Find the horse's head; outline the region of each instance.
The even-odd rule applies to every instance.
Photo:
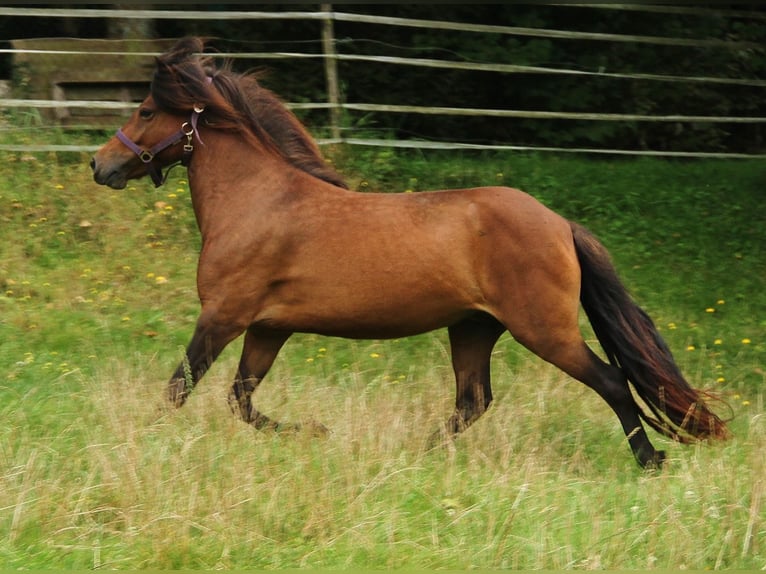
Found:
[[[192,144],[197,118],[204,108],[196,107],[188,118],[161,110],[150,95],[141,104],[128,121],[92,158],[91,164],[96,182],[117,189],[125,188],[128,180],[142,177],[149,174],[156,186],[163,184],[162,168],[175,163],[187,160],[192,150]]]
[[[178,42],[173,49],[157,58],[150,94],[134,112],[128,122],[96,153],[91,162],[95,181],[117,189],[124,188],[128,180],[150,175],[156,186],[163,182],[162,168],[180,161],[188,160],[198,117],[216,91],[211,88],[212,80],[205,66],[213,69],[209,59],[199,56],[205,44],[198,38],[187,38]]]
[[[190,158],[192,146],[202,141],[195,134],[198,116],[204,111],[206,130],[233,133],[250,144],[277,155],[310,174],[341,187],[347,187],[340,176],[325,163],[316,145],[301,124],[275,95],[259,85],[255,75],[233,73],[227,61],[220,70],[215,66],[212,56],[204,53],[205,45],[201,38],[183,38],[169,51],[156,59],[156,67],[151,84],[151,94],[133,114],[127,124],[95,154],[91,162],[95,181],[117,189],[124,188],[129,179],[136,179],[148,174],[157,186],[164,181],[163,168],[176,162],[186,163]]]

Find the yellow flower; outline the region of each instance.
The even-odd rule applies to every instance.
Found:
[[[677,327],[675,323],[673,322],[671,322],[667,325],[670,330],[675,330]]]
[[[697,348],[693,345],[688,345],[686,349],[688,351],[693,351]]]
[[[750,344],[751,342],[752,341],[748,338],[743,338],[741,342],[746,345]]]
[[[725,304],[725,300],[721,299],[718,299],[716,303],[717,305],[721,305]]]
[[[744,400],[743,402],[742,400],[742,405],[745,406],[749,406],[751,404],[749,400]]]
[[[162,276],[157,276],[155,279],[156,284],[164,284],[168,282],[168,280],[166,277]]]
[[[718,377],[716,380],[717,383],[723,383],[727,380],[723,377]]]
[[[374,353],[370,353],[370,357],[373,358],[379,358],[380,356],[380,354],[378,353],[372,352]]]
[[[714,345],[721,345],[723,344],[722,339],[719,338],[714,340]]]
[[[706,313],[714,313],[716,312],[715,308],[709,307],[705,309]]]

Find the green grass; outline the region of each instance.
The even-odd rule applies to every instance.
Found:
[[[198,237],[182,170],[158,191],[143,180],[120,192],[94,185],[84,156],[3,154],[0,167],[0,397],[0,567],[11,568],[479,568],[762,569],[766,564],[766,410],[764,406],[766,333],[764,168],[761,162],[613,161],[543,155],[396,153],[383,150],[347,150],[332,157],[357,189],[403,191],[502,183],[527,190],[555,210],[590,227],[608,247],[626,284],[655,320],[693,385],[718,391],[731,408],[733,440],[684,447],[652,435],[654,444],[670,453],[663,471],[645,473],[636,467],[615,417],[593,393],[503,337],[492,360],[496,401],[487,415],[445,451],[426,452],[426,437],[450,413],[454,387],[444,332],[395,341],[349,341],[299,334],[288,343],[256,397],[264,411],[285,420],[317,420],[333,429],[329,438],[256,432],[233,418],[224,399],[240,353],[237,341],[226,350],[183,409],[171,413],[162,404],[164,385],[190,336],[198,309],[194,281]]]

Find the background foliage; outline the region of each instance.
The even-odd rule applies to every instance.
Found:
[[[729,16],[708,6],[691,15],[528,4],[444,5],[391,4],[337,5],[336,10],[380,15],[526,27],[679,38],[726,40],[751,43],[746,47],[678,47],[638,43],[522,37],[338,22],[334,23],[338,52],[454,60],[469,62],[518,64],[592,71],[754,79],[766,77],[766,27],[763,19]],[[347,102],[582,112],[747,116],[766,116],[762,87],[536,74],[511,74],[419,68],[364,62],[339,62],[343,96]],[[348,112],[345,121],[349,133],[388,137],[546,146],[573,146],[663,150],[757,152],[764,149],[763,125],[507,119]],[[144,29],[148,35],[168,37],[196,34],[218,37],[221,50],[254,51],[321,51],[320,23],[308,21],[161,21]],[[266,82],[288,101],[326,101],[324,74],[318,61],[269,60],[265,66],[273,72]],[[6,18],[0,25],[0,40],[29,36],[55,36],[102,37],[117,33],[105,20],[73,19]],[[183,5],[183,9],[224,10],[227,4]],[[318,125],[326,121],[325,114],[317,112],[303,116]],[[318,5],[290,5],[284,9],[316,11]],[[237,61],[240,68],[262,67],[265,62]],[[247,6],[254,10],[279,10],[279,5]],[[8,57],[0,65],[0,75],[10,75]],[[743,8],[763,15],[763,6],[747,5]],[[715,5],[723,10],[743,7]],[[239,3],[227,7],[241,11]]]

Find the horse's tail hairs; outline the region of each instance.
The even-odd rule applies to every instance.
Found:
[[[708,408],[703,398],[714,398],[708,394],[692,388],[681,373],[669,349],[649,316],[632,299],[619,279],[606,249],[591,233],[577,224],[571,223],[576,250],[582,273],[581,303],[610,362],[620,368],[654,416],[640,410],[641,417],[653,428],[662,434],[680,442],[690,442],[697,439],[725,438],[729,435],[725,422]]]

